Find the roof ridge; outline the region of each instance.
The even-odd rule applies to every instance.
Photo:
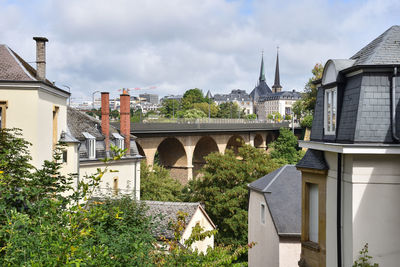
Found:
[[[284,165],[279,171],[273,178],[269,183],[262,191],[263,192],[267,192],[267,190],[275,181],[287,166],[290,166],[288,165]]]
[[[12,57],[24,72],[29,78],[35,81],[37,81],[37,80],[34,76],[25,66],[25,64],[29,64],[23,60],[18,54],[9,47],[6,45],[4,45],[4,46],[7,51]]]

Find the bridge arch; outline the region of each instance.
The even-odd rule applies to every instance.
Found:
[[[263,145],[263,141],[264,143],[263,136],[262,138],[261,134],[256,134],[254,138],[254,147],[257,148],[261,148]]]
[[[200,138],[196,144],[194,149],[192,162],[193,168],[193,173],[195,178],[198,174],[199,170],[203,167],[206,162],[204,158],[204,157],[213,152],[219,152],[219,150],[218,146],[216,142],[212,137],[208,136],[203,136],[205,137]]]
[[[240,135],[237,135],[237,134],[230,137],[227,143],[226,148],[225,150],[229,149],[234,151],[235,154],[239,153],[238,152],[239,147],[241,147],[244,142],[245,144],[245,142],[244,138]]]
[[[185,166],[186,168],[187,162],[187,157],[185,149],[183,145],[177,138],[173,137],[169,137],[167,138],[166,138],[158,145],[157,150],[159,157],[159,161],[162,166],[169,167],[174,167]]]

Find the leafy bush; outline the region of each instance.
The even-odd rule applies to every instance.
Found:
[[[239,148],[238,155],[228,149],[225,154],[215,153],[209,154],[206,158],[206,165],[202,168],[203,177],[189,181],[188,193],[190,201],[200,201],[204,203],[208,214],[216,225],[220,228],[216,238],[216,242],[224,244],[243,245],[247,243],[248,217],[247,211],[248,205],[248,193],[247,184],[252,182],[257,179],[278,168],[278,164],[271,160],[268,154],[260,150],[249,145],[245,145]]]
[[[313,115],[309,114],[307,115],[303,118],[301,120],[300,124],[302,128],[307,128],[311,129],[313,120]]]
[[[295,164],[304,156],[304,152],[298,148],[297,137],[293,134],[291,130],[286,128],[281,128],[279,136],[271,145],[272,150],[270,154],[272,158],[278,161],[282,164]]]
[[[175,179],[170,176],[170,171],[156,164],[154,165],[151,171],[143,160],[141,163],[141,183],[140,187],[141,197],[142,200],[167,201],[181,201],[182,197],[182,192],[183,186]]]

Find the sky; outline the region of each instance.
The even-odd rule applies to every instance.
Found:
[[[261,56],[263,50],[267,84],[271,87],[274,82],[276,54],[279,45],[280,77],[283,90],[303,90],[305,84],[312,75],[311,70],[316,63],[324,63],[331,58],[349,58],[364,46],[393,25],[399,24],[400,0],[329,0],[311,1],[289,0],[283,1],[255,0],[112,0],[30,0],[0,0],[0,43],[6,44],[28,62],[35,66],[35,43],[32,36],[43,36],[48,38],[47,49],[47,78],[61,88],[65,85],[70,88],[72,101],[90,100],[94,91],[109,91],[112,97],[117,96],[122,88],[142,88],[130,91],[131,95],[142,93],[154,93],[159,95],[182,94],[188,89],[201,88],[205,94],[209,89],[212,94],[229,92],[234,89],[242,89],[250,93],[258,80]]]

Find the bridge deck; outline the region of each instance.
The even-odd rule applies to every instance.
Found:
[[[210,132],[241,132],[273,130],[278,130],[282,127],[289,127],[289,122],[275,123],[220,123],[222,124],[214,123],[199,123],[187,122],[185,123],[131,123],[131,133],[135,135],[136,134],[166,133],[187,133]],[[119,128],[119,123],[112,123],[113,127]]]

